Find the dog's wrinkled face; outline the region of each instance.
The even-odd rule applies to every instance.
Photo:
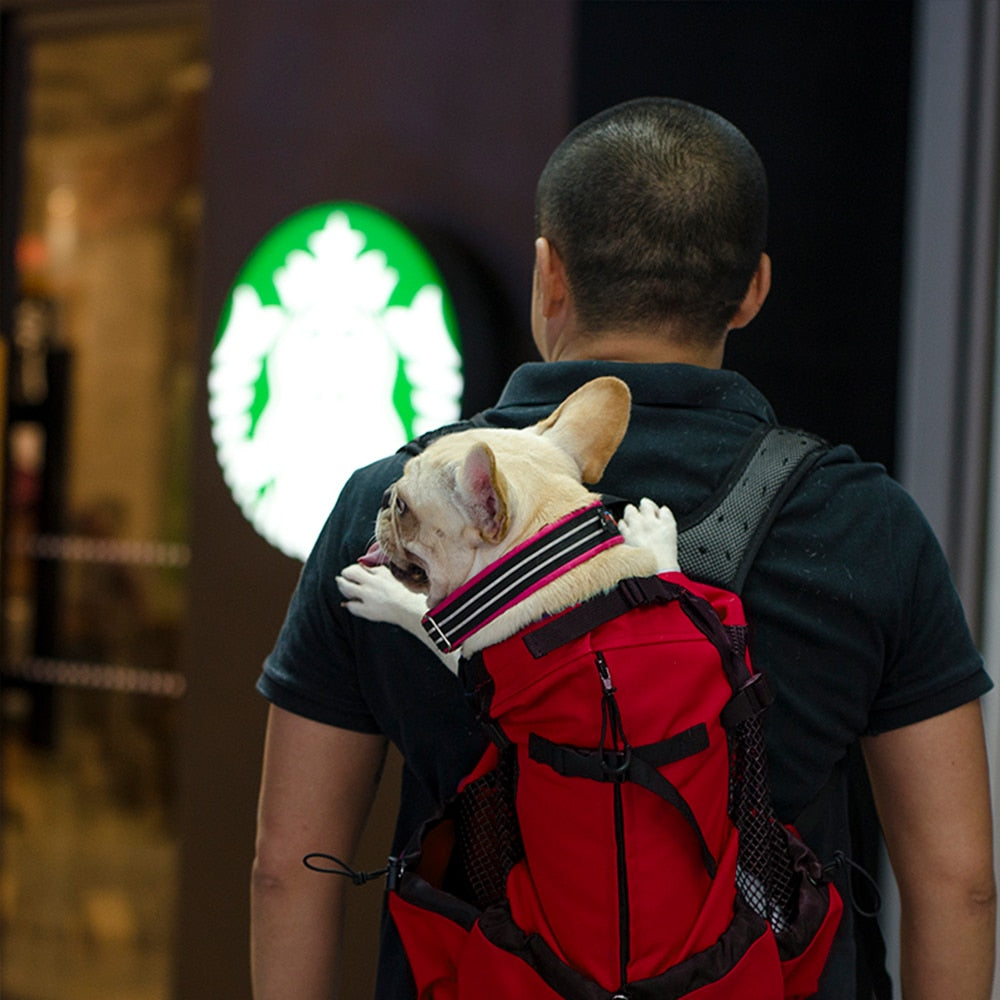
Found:
[[[412,590],[428,593],[429,600],[454,579],[465,579],[471,570],[476,543],[476,534],[473,524],[475,514],[463,501],[458,482],[459,469],[451,462],[443,464],[424,454],[408,462],[402,478],[386,491],[376,525],[376,539],[394,576]]]
[[[361,561],[367,565],[388,564],[394,576],[410,589],[426,594],[431,607],[545,524],[586,503],[591,495],[581,482],[597,482],[627,428],[630,400],[628,389],[619,379],[603,378],[590,382],[567,399],[550,418],[526,430],[478,429],[445,435],[407,463],[401,478],[386,491],[376,522],[375,543]]]
[[[586,496],[572,460],[552,444],[530,432],[479,430],[448,435],[408,462],[402,477],[386,491],[376,523],[376,546],[364,559],[369,562],[387,562],[393,575],[411,590],[426,593],[431,607],[513,546],[536,507],[531,498],[540,492],[541,469],[546,470],[546,490]],[[552,487],[552,477],[562,481],[561,487]]]

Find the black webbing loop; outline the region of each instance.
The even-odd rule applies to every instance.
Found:
[[[489,712],[495,692],[495,682],[486,667],[481,651],[468,658],[461,658],[459,665],[459,677],[462,682],[466,702],[475,715],[477,721],[492,741],[501,751],[512,745],[511,741],[498,722]]]

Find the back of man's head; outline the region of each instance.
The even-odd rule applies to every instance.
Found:
[[[711,111],[670,98],[643,98],[615,106],[580,124],[556,149],[540,177],[536,202],[536,235],[545,236],[564,262],[581,331],[595,333],[615,329],[636,331],[670,329],[676,337],[707,343],[720,340],[742,301],[765,248],[767,221],[767,188],[764,170],[756,151],[734,126]]]

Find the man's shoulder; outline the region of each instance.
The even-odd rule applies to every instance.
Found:
[[[802,492],[816,502],[826,504],[833,502],[855,511],[860,515],[868,514],[895,517],[912,518],[920,522],[924,520],[918,505],[909,492],[882,464],[862,459],[850,445],[829,446],[818,459],[812,472],[802,482]]]

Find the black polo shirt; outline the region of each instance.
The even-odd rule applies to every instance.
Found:
[[[913,500],[877,465],[863,462],[846,446],[828,450],[787,502],[754,562],[742,595],[754,630],[751,653],[755,666],[767,674],[777,696],[766,721],[775,809],[784,821],[795,821],[822,860],[849,848],[846,757],[859,736],[916,723],[977,698],[990,687],[939,546]],[[399,476],[405,459],[397,454],[358,471],[347,483],[303,571],[275,648],[266,661],[257,687],[275,705],[318,721],[358,731],[383,733],[399,747],[406,762],[396,839],[398,845],[474,765],[485,745],[453,675],[409,635],[391,626],[369,624],[345,612],[333,577],[368,548],[382,492]],[[518,428],[545,418],[564,397],[591,378],[611,373],[627,381],[633,393],[630,429],[596,489],[625,498],[647,497],[669,505],[680,520],[716,491],[753,429],[776,420],[768,402],[737,373],[688,366],[585,362],[525,364],[514,373],[487,422]],[[839,1000],[854,996],[853,948],[844,933],[819,996]],[[411,995],[392,928],[384,944],[377,996],[396,1000]]]

